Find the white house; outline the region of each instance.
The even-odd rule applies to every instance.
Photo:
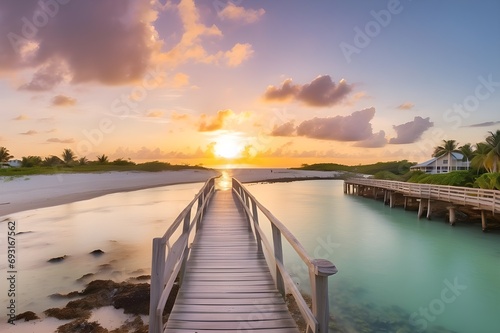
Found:
[[[21,167],[23,161],[15,159],[13,160],[9,160],[8,162],[4,162],[0,163],[0,167],[2,168],[17,167]]]
[[[447,154],[439,157],[435,157],[425,162],[410,167],[410,171],[422,171],[429,174],[435,174],[446,173],[451,171],[462,170],[469,170],[470,165],[470,161],[465,158],[461,153],[451,153],[451,162],[449,159],[449,155]]]

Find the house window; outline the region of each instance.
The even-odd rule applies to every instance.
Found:
[[[445,159],[442,161],[444,162],[442,163],[447,165],[448,164],[448,160],[446,159]]]

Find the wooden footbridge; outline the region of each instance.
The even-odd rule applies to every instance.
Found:
[[[481,213],[482,225],[483,232],[487,229],[486,213],[490,213],[493,215],[500,213],[500,191],[475,188],[426,184],[420,184],[396,181],[356,178],[351,178],[344,181],[344,193],[348,194],[353,193],[358,195],[371,196],[376,199],[380,193],[383,197],[384,203],[388,204],[393,207],[398,197],[403,197],[404,201],[403,206],[406,207],[410,200],[416,199],[419,203],[418,210],[419,219],[425,212],[429,220],[432,212],[432,202],[438,201],[448,203],[449,221],[452,226],[455,222],[455,210],[461,206],[466,206]]]
[[[149,326],[149,333],[225,332],[298,333],[297,325],[289,312],[284,299],[286,294],[292,294],[307,325],[307,332],[328,332],[329,317],[328,277],[338,271],[329,260],[311,258],[299,242],[286,227],[249,193],[239,181],[233,178],[231,189],[215,189],[216,178],[211,178],[203,187],[194,199],[181,213],[162,237],[153,239],[153,248]],[[307,304],[284,266],[282,242],[285,238],[308,267],[312,294],[312,309]],[[173,308],[165,324],[163,314],[168,297],[177,278],[180,288]],[[272,243],[268,240],[260,225],[265,221],[270,222],[272,233]]]

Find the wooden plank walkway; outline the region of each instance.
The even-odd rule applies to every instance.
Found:
[[[299,333],[298,329],[287,308],[281,295],[276,288],[263,254],[258,252],[256,240],[251,232],[243,210],[238,208],[232,191],[217,191],[212,198],[197,234],[187,263],[185,277],[165,329],[166,333],[206,332],[215,333],[220,332]]]

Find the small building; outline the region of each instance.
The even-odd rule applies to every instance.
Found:
[[[463,170],[469,170],[470,166],[470,161],[465,158],[463,154],[459,153],[451,153],[450,155],[446,154],[439,157],[435,157],[429,160],[410,167],[410,171],[422,171],[429,174],[434,174],[447,173],[452,171]],[[451,160],[448,159],[451,155]]]
[[[18,167],[20,167],[22,166],[22,162],[21,160],[13,159],[14,160],[10,160],[7,162],[1,162],[0,164],[0,168]]]

